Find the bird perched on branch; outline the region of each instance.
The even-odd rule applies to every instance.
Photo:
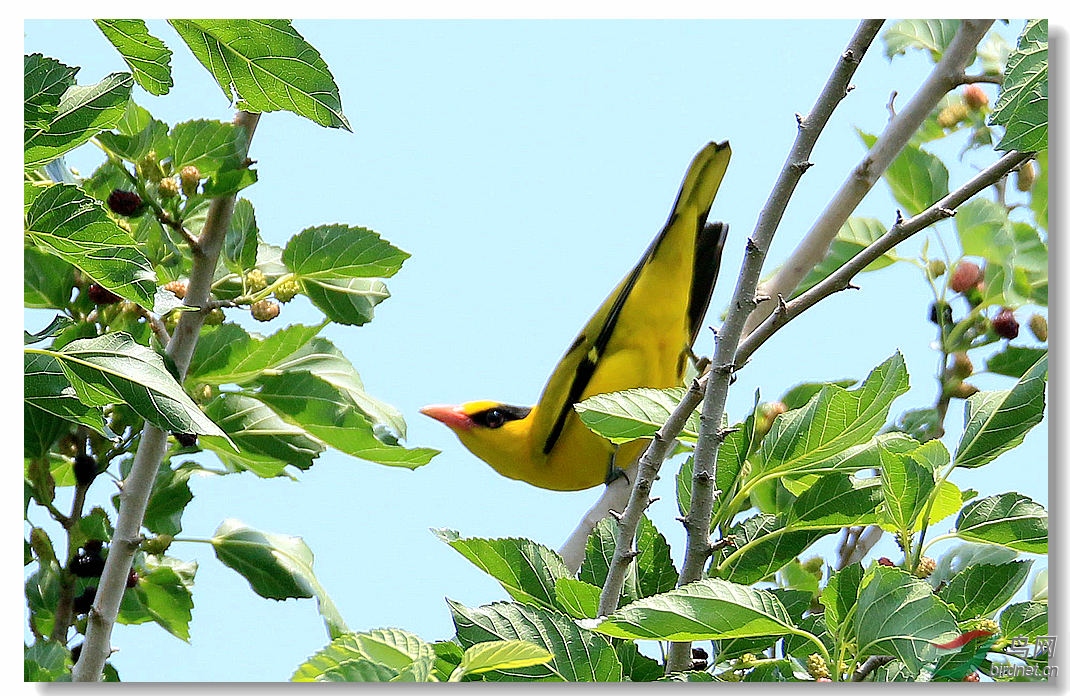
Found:
[[[536,405],[527,407],[486,400],[424,407],[420,412],[447,425],[470,451],[504,476],[550,490],[581,490],[612,481],[637,460],[648,443],[640,439],[615,447],[585,427],[572,405],[594,395],[640,387],[663,388],[681,385],[692,346],[711,299],[728,227],[720,222],[707,223],[707,218],[732,154],[728,142],[707,144],[691,162],[668,220],[633,269],[622,280],[591,317],[553,371]]]

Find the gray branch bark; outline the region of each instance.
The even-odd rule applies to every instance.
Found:
[[[167,446],[167,433],[146,423],[129,476],[123,481],[120,496],[120,509],[105,565],[88,618],[86,636],[79,659],[72,670],[72,681],[100,681],[105,662],[112,652],[110,640],[135,552],[140,544],[142,523],[154,480]],[[193,260],[189,283],[184,303],[188,306],[205,308],[209,297],[211,284],[221,248],[234,208],[235,198],[234,194],[212,200],[202,233],[192,245]],[[173,335],[167,346],[167,352],[174,361],[180,375],[185,376],[204,320],[204,311],[182,313]],[[250,142],[260,115],[240,111],[235,123],[246,129]]]
[[[964,20],[939,62],[908,104],[891,118],[884,131],[834,196],[805,237],[778,272],[758,288],[759,294],[769,297],[789,296],[809,271],[823,259],[837,233],[867,193],[871,190],[887,167],[892,163],[943,96],[965,81],[965,72],[978,44],[992,24],[994,20]],[[773,312],[773,306],[760,307],[749,318],[743,333],[749,334]]]

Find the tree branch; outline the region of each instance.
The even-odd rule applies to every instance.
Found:
[[[732,374],[746,361],[737,354],[737,347],[748,318],[758,305],[757,296],[773,297],[767,293],[756,291],[768,249],[792,194],[809,164],[809,157],[832,112],[848,92],[850,80],[883,23],[878,20],[868,20],[861,23],[837,63],[809,115],[799,120],[799,132],[769,198],[759,215],[754,232],[748,240],[741,270],[725,321],[717,333],[716,347],[703,401],[698,439],[695,450],[691,508],[684,522],[688,535],[678,586],[701,579],[710,551],[709,532],[715,498],[716,460],[724,434],[720,429]],[[666,672],[685,670],[690,662],[690,642],[677,642],[670,645],[666,663]]]
[[[777,273],[759,287],[759,293],[775,297],[779,295],[790,296],[801,281],[826,255],[831,243],[844,223],[887,168],[892,163],[943,96],[962,83],[965,69],[973,58],[975,48],[992,24],[994,20],[964,20],[939,62],[908,104],[891,118],[882,134],[842,185],[807,234]],[[749,318],[743,333],[749,334],[770,315],[773,309],[759,308]]]
[[[736,357],[737,361],[744,361],[775,332],[821,300],[849,286],[851,279],[864,268],[882,255],[910,237],[937,222],[953,215],[955,209],[984,189],[994,184],[1035,154],[1010,151],[960,187],[912,218],[898,222],[886,233],[852,258],[822,281],[797,297],[785,303],[781,309],[766,319],[740,343]]]
[[[878,668],[891,662],[895,659],[892,655],[876,655],[868,658],[855,672],[852,676],[851,681],[856,682],[864,681],[868,675]]]
[[[152,485],[166,449],[167,434],[146,422],[130,473],[121,486],[121,505],[108,555],[87,624],[86,638],[78,661],[72,671],[72,681],[99,681],[104,664],[111,652],[110,639],[134,555],[141,539],[141,528]],[[212,280],[223,241],[234,209],[235,194],[213,199],[201,234],[192,245],[193,262],[184,303],[188,306],[203,307],[208,299]],[[166,350],[178,369],[179,375],[185,376],[205,315],[203,311],[188,311],[182,313]],[[246,128],[250,142],[260,115],[240,111],[235,123]]]

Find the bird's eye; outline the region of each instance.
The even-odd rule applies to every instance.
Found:
[[[484,423],[488,428],[495,429],[500,428],[506,421],[505,414],[500,410],[495,408],[485,412],[483,419]]]

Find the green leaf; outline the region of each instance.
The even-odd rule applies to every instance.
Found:
[[[1043,419],[1045,404],[1044,395],[1047,371],[1047,355],[1045,354],[1028,369],[1012,389],[977,393],[967,399],[965,428],[955,454],[955,465],[967,468],[977,468],[990,462],[1003,453],[1019,445],[1031,429]]]
[[[25,247],[23,251],[24,261],[24,304],[25,308],[50,309],[65,309],[70,302],[74,284],[74,268],[61,258],[38,250],[32,247]]]
[[[909,48],[928,51],[933,62],[938,62],[960,27],[960,20],[902,20],[887,28],[881,37],[885,43],[885,56],[890,59],[897,55],[904,55]]]
[[[449,545],[482,570],[500,582],[505,590],[517,601],[550,609],[555,607],[555,585],[558,579],[569,578],[573,575],[555,551],[527,539],[511,538],[499,539],[463,538],[453,530],[442,529],[433,531],[438,538]]]
[[[649,682],[661,680],[664,676],[664,668],[660,663],[640,653],[636,643],[632,641],[614,641],[613,646],[621,663],[624,679],[634,682]]]
[[[167,94],[173,83],[170,66],[171,52],[162,41],[150,34],[144,21],[135,19],[115,19],[113,20],[94,20],[97,26],[105,36],[116,48],[132,72],[137,83],[149,93],[158,96]]]
[[[556,580],[554,588],[556,605],[571,616],[578,619],[587,618],[596,618],[598,614],[598,607],[600,602],[601,588],[586,582],[569,577],[561,577]]]
[[[864,382],[855,390],[847,391],[837,386],[827,385],[802,408],[789,411],[778,416],[752,459],[753,471],[760,474],[798,472],[823,468],[850,448],[869,441],[885,423],[891,402],[908,389],[908,378],[902,354],[897,353],[873,370]]]
[[[96,282],[116,294],[149,310],[153,308],[155,292],[155,275],[149,262],[131,236],[110,219],[102,206],[75,186],[62,184],[49,187],[35,199],[26,216],[26,235],[40,250],[56,256],[82,270]]]
[[[189,478],[196,473],[204,471],[201,467],[189,461],[174,469],[169,466],[161,466],[157,473],[145,513],[143,526],[155,534],[164,534],[175,536],[181,533],[182,529],[181,519],[187,505],[194,498],[189,486]]]
[[[613,682],[622,680],[622,665],[609,642],[603,637],[579,626],[566,615],[529,605],[496,603],[473,609],[447,599],[454,621],[458,641],[466,649],[475,644],[496,640],[526,640],[545,649],[555,656],[549,664],[501,670],[484,674],[488,680],[505,681],[559,680],[581,682]]]
[[[909,534],[927,502],[930,494],[936,485],[934,469],[921,462],[929,455],[917,453],[923,449],[943,450],[946,455],[946,448],[938,439],[924,444],[909,454],[893,453],[883,448],[880,451],[881,473],[880,480],[885,504],[884,509],[884,517],[892,525],[892,529],[903,534]]]
[[[198,169],[202,178],[212,176],[220,172],[243,169],[248,147],[246,129],[232,123],[206,120],[196,120],[176,124],[170,132],[172,147],[172,166],[176,172],[187,166],[193,166]]]
[[[604,587],[615,551],[617,523],[608,517],[600,520],[589,535],[586,542],[585,555],[578,574],[580,580],[597,587]],[[625,605],[638,598],[638,582],[636,564],[631,562],[626,569],[621,593],[620,604]]]
[[[1046,306],[1046,292],[1048,277],[1048,249],[1035,228],[1027,224],[1010,220],[1004,206],[988,199],[975,199],[960,208],[955,217],[955,223],[965,254],[987,259],[986,283],[988,287],[985,298],[991,303],[1008,304],[1014,306],[1035,302]]]
[[[1022,636],[1029,640],[1048,634],[1048,603],[1031,601],[1008,605],[999,615],[1000,633],[1005,636],[1015,637]]]
[[[224,324],[209,332],[205,332],[198,344],[187,375],[187,381],[218,385],[227,384],[245,385],[257,380],[264,372],[275,373],[280,372],[279,365],[299,351],[321,330],[322,326],[290,325],[267,337],[252,336],[236,325]]]
[[[852,615],[858,600],[858,593],[864,571],[860,563],[853,563],[831,574],[829,580],[821,594],[821,602],[824,607],[823,617],[828,630],[837,637],[839,643],[852,642],[855,636],[855,622],[848,620]]]
[[[933,643],[943,643],[959,634],[955,618],[946,604],[933,594],[932,589],[927,583],[896,567],[887,567],[874,564],[862,579],[859,591],[855,621],[857,636],[857,657],[861,658],[881,654],[892,654],[905,664],[912,675],[917,676],[924,664],[936,658],[939,652]]]
[[[229,467],[236,470],[249,470],[262,477],[273,477],[282,474],[287,465],[291,465],[303,470],[310,468],[325,446],[300,427],[284,420],[267,405],[250,396],[240,393],[221,393],[206,405],[204,413],[216,423],[237,447],[237,452],[224,442],[213,438],[202,438],[200,442],[204,449],[212,451]]]
[[[901,432],[920,442],[932,440],[942,424],[942,419],[936,408],[928,407],[917,409],[911,409],[903,412],[891,429],[897,432]]]
[[[386,278],[395,274],[409,255],[381,238],[378,233],[366,228],[335,224],[307,228],[290,239],[283,252],[282,261],[300,280],[347,280],[353,278]]]
[[[203,414],[172,376],[159,354],[135,342],[127,333],[112,333],[95,338],[74,340],[58,351],[27,350],[53,357],[60,365],[81,401],[90,406],[102,406],[120,402],[127,403],[139,415],[165,431],[225,436],[219,428]]]
[[[287,110],[323,126],[352,130],[342,111],[338,89],[327,66],[313,46],[307,43],[287,20],[170,20],[170,23],[238,109],[256,112]]]
[[[434,648],[411,633],[397,629],[376,629],[371,631],[359,633],[345,633],[334,638],[331,643],[300,665],[290,679],[295,682],[356,682],[429,681],[433,665],[436,658]]]
[[[799,556],[803,551],[820,538],[829,534],[831,530],[825,528],[792,530],[786,529],[782,520],[775,515],[759,513],[730,528],[729,533],[736,539],[736,548],[716,568],[722,578],[741,583],[754,583],[770,576]]]
[[[678,405],[686,393],[686,389],[680,386],[663,389],[640,388],[595,395],[575,404],[574,408],[582,421],[590,430],[616,444],[621,444],[638,439],[652,437]],[[699,424],[699,410],[694,410],[679,435],[682,440],[693,441],[697,439]]]
[[[465,651],[462,661],[455,672],[456,678],[451,677],[450,681],[460,681],[461,677],[467,674],[478,674],[494,670],[509,670],[543,664],[551,661],[554,656],[542,647],[524,640],[503,640],[474,644]]]
[[[1039,348],[1033,348],[1008,345],[1005,349],[989,357],[986,363],[986,368],[989,372],[1017,378],[1023,377],[1027,370],[1033,366],[1047,354],[1047,349]]]
[[[391,443],[395,439],[388,429],[375,426],[364,414],[348,392],[311,373],[297,372],[264,377],[256,398],[268,405],[285,420],[302,428],[312,436],[347,454],[378,463],[414,469],[429,462],[439,451],[428,448],[407,448]]]
[[[56,336],[75,325],[74,321],[65,315],[56,314],[46,327],[38,332],[31,334],[24,329],[24,345],[31,345]]]
[[[254,529],[236,520],[223,520],[210,541],[219,560],[243,576],[257,594],[269,599],[306,598],[316,597],[320,612],[332,638],[349,631],[337,609],[314,575],[313,567],[314,555],[301,537],[272,534]]]
[[[1000,95],[989,118],[992,124],[1005,126],[1006,132],[995,149],[1000,150],[1038,151],[1047,149],[1048,117],[1048,20],[1042,19],[1028,21],[1019,38],[1017,47],[1009,57]]]
[[[886,233],[887,229],[881,221],[871,218],[851,217],[842,226],[833,240],[825,257],[804,278],[790,296],[795,297],[805,292],[826,278]],[[883,254],[865,267],[862,271],[875,271],[893,264],[898,258],[892,250]],[[848,385],[854,382],[848,380]]]
[[[301,291],[330,321],[345,325],[360,326],[371,321],[374,317],[374,307],[391,296],[385,283],[378,279],[354,278],[346,280],[300,280]]]
[[[849,474],[825,474],[812,486],[802,493],[783,515],[785,527],[792,530],[805,529],[838,529],[842,527],[876,523],[877,519],[877,508],[883,502],[881,482],[875,478],[857,479]]]
[[[672,591],[639,600],[604,618],[594,629],[600,633],[619,638],[683,641],[716,640],[741,637],[789,634],[796,626],[778,598],[768,591],[713,578],[692,582]]]
[[[138,584],[133,588],[128,588],[123,594],[117,621],[122,624],[133,625],[154,621],[170,633],[188,643],[190,639],[189,626],[192,616],[193,602],[191,593],[197,566],[197,562],[186,562],[167,557],[144,556],[144,565],[138,568]]]
[[[127,73],[113,73],[97,84],[88,86],[72,85],[65,90],[54,113],[50,114],[47,123],[30,126],[24,129],[24,168],[31,169],[46,164],[81,145],[100,132],[112,128],[123,115],[133,84],[133,77]]]
[[[50,355],[35,353],[25,353],[24,358],[24,393],[26,409],[25,417],[27,425],[35,427],[42,424],[42,419],[49,415],[68,421],[85,425],[102,434],[109,436],[113,435],[104,422],[102,409],[84,404],[78,398],[62,368],[60,362]]]
[[[1048,518],[1045,509],[1028,497],[1013,491],[976,500],[965,506],[958,517],[955,524],[957,536],[970,541],[1000,545],[1020,551],[1045,554],[1048,548]]]
[[[646,597],[665,592],[675,588],[679,578],[671,556],[671,549],[664,536],[647,516],[643,514],[637,531],[636,548],[639,554],[634,562],[637,567],[639,597]]]
[[[119,157],[130,162],[137,163],[150,152],[154,152],[158,162],[171,157],[171,145],[168,135],[169,129],[166,123],[155,120],[147,110],[139,106],[131,100],[127,104],[122,117],[116,125],[115,130],[99,134],[98,139],[105,148]],[[102,199],[118,184],[128,184],[129,178],[119,166],[109,161],[103,165],[94,173],[93,178],[99,180],[108,175],[108,186],[97,186],[95,182],[84,182],[86,189]]]
[[[68,681],[70,677],[71,664],[69,652],[62,643],[39,637],[33,645],[24,647],[24,682],[45,682]]]
[[[951,579],[939,592],[939,597],[953,607],[959,621],[981,617],[991,617],[1013,597],[1026,581],[1033,563],[1031,560],[999,564],[983,564],[970,566],[955,575]]]
[[[916,215],[949,194],[948,184],[949,176],[946,167],[938,157],[922,149],[916,144],[908,143],[885,171],[882,176],[888,184],[895,199],[902,206],[905,217]],[[878,138],[860,131],[860,135],[868,148],[872,148]]]
[[[791,410],[803,407],[814,396],[820,392],[822,388],[829,384],[835,385],[846,389],[857,383],[857,380],[851,379],[845,379],[823,382],[801,383],[791,388],[781,396],[780,401],[785,404],[788,410]]]
[[[252,204],[246,198],[241,198],[236,201],[234,211],[224,240],[223,251],[223,260],[228,269],[233,273],[241,274],[253,268],[256,262],[256,256],[258,236],[258,229]]]
[[[45,128],[54,117],[58,110],[61,99],[66,90],[75,84],[75,76],[80,68],[67,66],[55,59],[37,53],[24,56],[24,126],[28,139],[31,129]]]

